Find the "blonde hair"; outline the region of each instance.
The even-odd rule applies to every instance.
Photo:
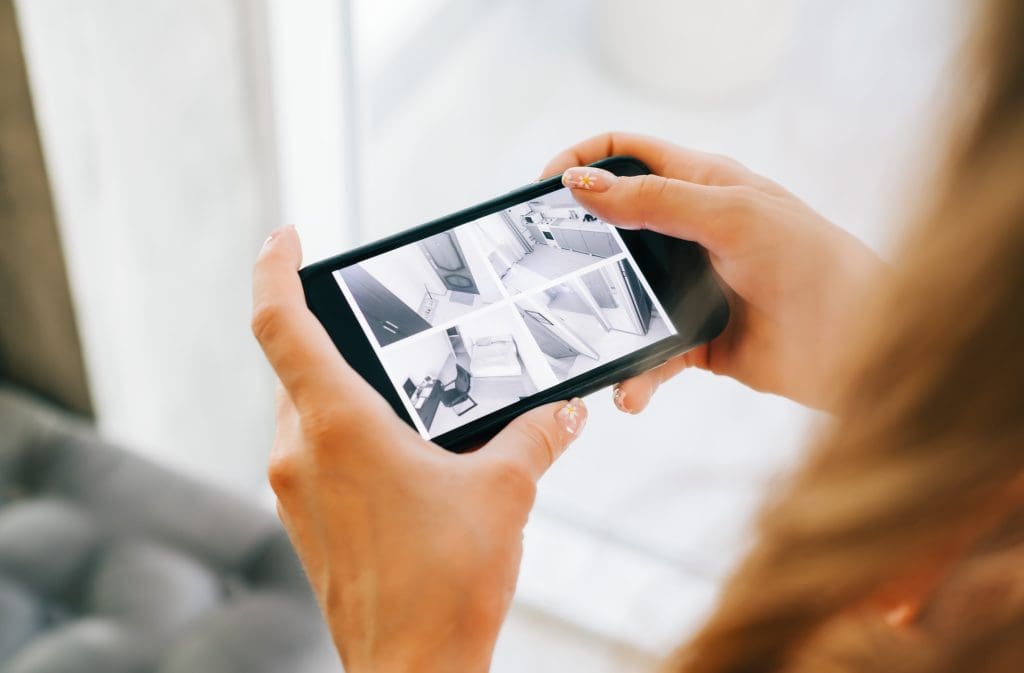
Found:
[[[671,659],[670,669],[682,673],[748,673],[775,671],[1020,671],[1024,656],[1024,505],[1021,488],[1024,465],[1024,1],[989,0],[978,22],[966,95],[971,105],[934,195],[894,267],[894,278],[876,299],[847,358],[837,419],[812,447],[808,458],[760,515],[753,548],[723,590],[719,603],[703,629]],[[897,629],[883,618],[892,597],[909,596],[919,603],[915,625]]]

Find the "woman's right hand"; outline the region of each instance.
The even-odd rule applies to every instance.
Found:
[[[732,314],[726,330],[717,338],[617,386],[616,403],[622,409],[635,414],[644,408],[659,385],[689,366],[732,377],[757,390],[776,393],[816,408],[831,408],[836,364],[855,324],[855,309],[867,287],[887,273],[885,263],[863,243],[833,224],[777,184],[724,157],[697,152],[643,136],[609,133],[586,140],[556,156],[543,171],[545,176],[564,172],[563,181],[582,206],[599,218],[622,228],[644,228],[699,243],[708,250],[712,267],[728,287]],[[645,162],[655,174],[620,178],[598,168],[577,168],[611,155],[631,155]]]

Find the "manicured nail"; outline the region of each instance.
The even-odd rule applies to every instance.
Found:
[[[587,417],[587,409],[582,399],[578,398],[573,398],[562,407],[555,415],[561,423],[566,432],[574,436],[581,432],[586,423]]]
[[[603,169],[592,167],[576,167],[568,169],[563,173],[562,180],[563,185],[571,189],[598,192],[605,192],[616,182],[617,176]]]
[[[619,410],[626,413],[631,413],[625,404],[625,391],[622,389],[621,384],[615,384],[613,388],[613,399],[614,403]]]

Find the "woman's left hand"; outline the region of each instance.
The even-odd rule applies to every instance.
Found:
[[[316,318],[307,309],[297,270],[301,260],[300,242],[293,227],[277,231],[265,243],[255,267],[252,329],[283,385],[278,398],[277,433],[268,473],[278,500],[278,511],[306,570],[347,670],[351,673],[402,671],[487,671],[498,632],[514,592],[522,552],[522,532],[534,500],[537,480],[583,428],[587,412],[580,401],[546,405],[523,415],[475,453],[454,455],[423,439],[395,414],[386,401],[345,362]]]

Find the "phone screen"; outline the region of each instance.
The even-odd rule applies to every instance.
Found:
[[[333,276],[350,305],[391,382],[422,436],[430,440],[588,371],[673,336],[677,331],[615,228],[591,215],[563,188],[334,271]]]

